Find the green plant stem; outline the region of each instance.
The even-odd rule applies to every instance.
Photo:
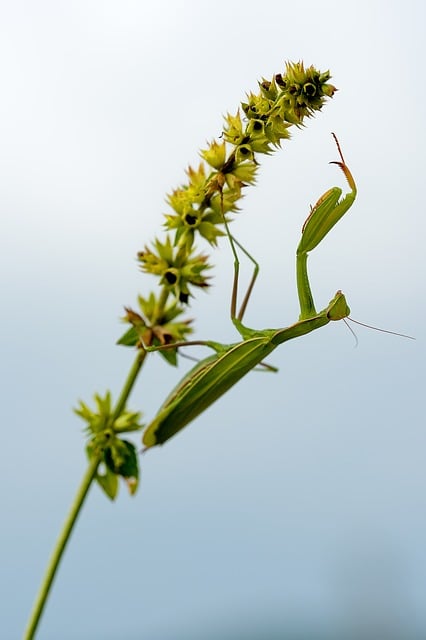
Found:
[[[97,456],[92,458],[86,471],[59,536],[50,559],[32,611],[30,617],[27,628],[24,633],[23,640],[32,640],[34,636],[51,588],[53,581],[66,546],[81,509],[97,470],[102,455],[101,453]]]
[[[124,384],[120,395],[113,413],[113,418],[114,420],[119,417],[125,406],[128,398],[142,366],[146,356],[147,352],[142,350],[138,351],[138,352],[131,369]]]
[[[32,610],[30,616],[28,624],[24,633],[23,640],[33,640],[50,592],[52,585],[62,557],[91,485],[95,477],[102,458],[102,452],[99,453],[91,458],[88,466],[58,538],[49,562]],[[139,351],[125,382],[112,417],[117,418],[123,410],[146,356],[146,352]]]
[[[169,292],[166,287],[163,287],[160,293],[160,296],[157,303],[154,316],[151,320],[151,324],[156,324],[159,320],[164,311],[167,301],[169,294]]]

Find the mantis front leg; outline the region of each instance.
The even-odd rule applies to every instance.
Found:
[[[343,171],[351,191],[341,198],[342,190],[335,186],[323,194],[312,209],[302,228],[302,236],[296,252],[296,269],[297,285],[300,307],[300,321],[317,315],[310,286],[307,269],[308,252],[315,248],[341,218],[347,212],[354,202],[357,192],[355,181],[349,169],[346,164],[336,135],[333,134],[341,160],[331,162],[331,164],[337,164]]]

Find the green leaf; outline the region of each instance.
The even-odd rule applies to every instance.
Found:
[[[138,332],[135,327],[131,327],[117,340],[116,344],[124,346],[132,347],[136,346],[139,340]]]
[[[177,366],[177,350],[175,349],[164,349],[166,350],[161,350],[157,352],[166,360],[166,362],[173,366]]]
[[[105,449],[104,456],[105,463],[110,472],[125,479],[131,494],[135,493],[137,489],[139,477],[139,467],[137,454],[135,446],[131,442],[115,438],[109,447]]]
[[[119,484],[117,475],[113,472],[105,465],[105,472],[100,473],[99,471],[96,475],[96,479],[99,485],[107,496],[109,499],[114,500],[118,493]]]

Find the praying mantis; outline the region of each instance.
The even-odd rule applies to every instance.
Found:
[[[302,228],[302,236],[296,252],[296,277],[300,311],[299,321],[285,328],[257,330],[247,327],[241,322],[260,267],[254,259],[231,234],[224,218],[226,232],[234,258],[234,275],[230,310],[231,320],[243,340],[228,345],[210,341],[192,341],[170,345],[174,347],[193,345],[205,345],[215,352],[202,360],[186,374],[163,403],[156,416],[146,429],[143,436],[143,443],[146,449],[164,443],[209,407],[249,372],[259,365],[274,370],[271,366],[263,363],[264,359],[281,344],[292,339],[309,333],[333,321],[337,321],[348,317],[350,311],[343,293],[339,291],[322,311],[316,311],[310,286],[307,269],[308,253],[317,246],[352,205],[356,197],[356,185],[351,173],[345,162],[337,137],[332,133],[341,160],[331,162],[338,165],[344,174],[350,190],[343,198],[340,187],[333,187],[322,195],[311,211]],[[254,264],[254,271],[245,296],[237,315],[237,303],[239,272],[239,261],[236,244]],[[165,347],[145,347],[149,352]]]

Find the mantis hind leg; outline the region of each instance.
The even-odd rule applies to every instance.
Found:
[[[221,200],[223,221],[234,259],[234,273],[231,300],[230,313],[233,323],[236,319],[239,323],[242,321],[245,311],[260,269],[259,264],[243,245],[232,235],[229,228],[229,224],[226,218],[223,207],[223,193],[221,190]],[[237,314],[237,310],[239,271],[240,263],[236,247],[238,247],[254,265],[253,273],[245,295]]]
[[[228,235],[231,245],[234,257],[234,281],[231,302],[231,317],[236,327],[244,338],[247,331],[250,332],[245,326],[243,329],[242,320],[250,297],[260,270],[259,264],[243,245],[233,236],[228,231]],[[239,273],[239,261],[237,252],[235,247],[236,245],[254,265],[253,272],[246,292],[237,315],[236,311]],[[254,370],[261,371],[277,372],[279,370],[274,366],[262,361],[257,366]]]
[[[231,300],[231,313],[232,317],[236,317],[239,321],[242,321],[250,297],[260,270],[259,263],[254,258],[234,236],[231,236],[232,243],[240,249],[254,265],[253,273],[243,300],[237,315],[235,316],[237,292],[238,286],[238,270],[237,273],[237,280],[234,279],[233,296],[235,291],[235,300]],[[234,277],[235,279],[235,272]]]
[[[228,223],[226,219],[222,207],[222,213],[226,232],[234,258],[234,274],[231,301],[231,308],[230,312],[233,323],[244,339],[250,337],[252,330],[242,325],[242,320],[244,315],[260,269],[259,263],[255,259],[248,251],[230,232]],[[239,272],[240,263],[236,247],[238,247],[244,254],[254,265],[253,272],[246,292],[238,312],[236,311],[237,307]],[[257,365],[256,370],[277,372],[279,370],[272,365],[262,361]]]

